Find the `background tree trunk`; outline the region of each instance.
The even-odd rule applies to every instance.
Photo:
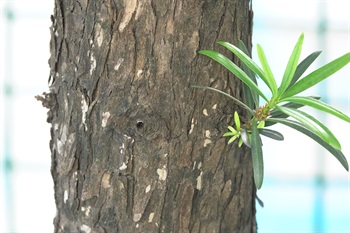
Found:
[[[52,123],[50,145],[52,153],[52,166],[57,212],[54,223],[56,232],[122,232],[255,232],[255,189],[252,172],[251,157],[248,149],[228,146],[222,136],[235,111],[243,112],[238,106],[216,93],[190,88],[193,84],[209,85],[231,93],[237,97],[241,96],[241,84],[219,65],[204,56],[196,56],[199,49],[214,49],[226,52],[214,43],[220,40],[235,42],[241,39],[251,46],[251,13],[248,0],[93,0],[56,0],[51,30],[50,93],[45,96],[50,109],[48,121]]]

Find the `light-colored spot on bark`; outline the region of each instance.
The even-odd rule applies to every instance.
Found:
[[[126,166],[125,162],[123,162],[122,166],[119,167],[119,170],[125,170],[127,168],[127,164]]]
[[[69,197],[68,196],[68,190],[65,190],[64,193],[64,203],[66,203]]]
[[[193,49],[194,53],[193,51],[193,57],[197,56],[197,48],[199,44],[199,35],[198,31],[194,31],[192,34],[192,35],[189,41],[189,46]]]
[[[214,111],[217,107],[217,104],[214,104],[212,108]]]
[[[165,158],[169,155],[167,154],[168,153],[164,154],[164,158]]]
[[[141,69],[137,71],[137,76],[138,78],[143,74],[143,70]]]
[[[120,150],[120,154],[123,154],[124,153],[125,145],[123,142],[122,144],[119,148]]]
[[[195,160],[193,166],[192,170],[194,170],[196,166],[196,162]]]
[[[190,135],[193,131],[195,124],[194,118],[192,118],[191,122],[191,126],[189,132]]]
[[[105,126],[106,128],[107,122],[110,116],[110,112],[105,112],[103,113],[102,114],[102,125],[103,129]]]
[[[196,188],[197,190],[201,190],[202,186],[202,178],[203,172],[201,172],[199,176],[198,176],[196,180],[197,180]]]
[[[137,228],[139,228],[139,224],[137,222],[136,227]]]
[[[139,16],[143,11],[144,7],[143,6],[143,1],[139,1],[137,7],[135,16],[135,20],[138,20]]]
[[[202,146],[207,147],[207,145],[211,143],[211,140],[207,139],[204,140],[204,145]]]
[[[152,213],[149,214],[149,218],[148,221],[149,223],[153,221],[154,215],[153,211]]]
[[[109,188],[110,186],[110,174],[106,173],[102,176],[102,187],[105,188]]]
[[[208,115],[207,109],[203,109],[203,113],[205,116],[209,116]]]
[[[88,110],[88,105],[85,99],[84,95],[82,95],[81,105],[82,113],[82,122],[85,128],[85,130],[87,130],[86,119],[86,114]]]
[[[141,213],[137,213],[139,214],[134,214],[133,219],[134,222],[137,222],[141,219],[142,215]]]
[[[57,139],[57,152],[60,156],[63,150],[63,144],[61,140]]]
[[[202,165],[202,162],[199,162],[198,167],[198,169],[200,169]]]
[[[207,130],[205,132],[206,137],[209,138],[210,138],[210,132],[211,131]]]
[[[136,9],[137,1],[138,0],[124,0],[124,2],[125,6],[123,16],[120,24],[119,25],[119,29],[118,27],[119,32],[122,32],[129,22],[132,16]]]
[[[167,177],[167,172],[164,166],[162,169],[157,169],[157,173],[159,177],[159,180],[165,181]]]
[[[84,224],[80,227],[80,230],[85,233],[90,233],[91,232],[91,228]]]
[[[58,124],[56,122],[54,125],[54,130],[58,130]]]
[[[104,36],[103,33],[103,29],[102,31],[100,27],[99,29],[99,35],[97,37],[97,42],[99,47],[101,47],[103,40]]]
[[[90,210],[91,210],[91,206],[87,206],[89,207],[84,208],[86,207],[81,207],[81,211],[86,213],[83,213],[86,215],[84,216],[89,216]]]
[[[148,185],[146,188],[145,193],[148,193],[151,189],[151,185]]]
[[[122,63],[123,63],[124,59],[123,58],[119,58],[116,65],[114,66],[114,70],[117,71]]]
[[[90,74],[91,76],[96,67],[96,58],[95,58],[93,53],[91,53],[90,60],[90,65],[91,63],[90,70]]]

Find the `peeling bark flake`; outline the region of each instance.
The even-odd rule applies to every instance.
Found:
[[[125,0],[124,2],[125,6],[124,13],[120,24],[119,25],[119,29],[118,27],[119,32],[122,32],[127,25],[131,19],[132,16],[136,9],[137,1],[138,0]]]

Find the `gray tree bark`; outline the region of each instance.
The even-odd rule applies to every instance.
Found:
[[[233,112],[238,111],[243,115],[243,110],[229,100],[215,93],[191,88],[195,84],[208,85],[229,92],[236,97],[241,98],[241,83],[219,65],[204,56],[198,56],[197,51],[201,49],[212,49],[219,50],[232,57],[229,53],[214,43],[221,40],[235,43],[239,38],[251,47],[251,11],[248,0],[94,0],[55,0],[55,8],[51,26],[50,93],[45,95],[44,105],[50,108],[48,120],[52,125],[50,146],[52,154],[52,166],[57,212],[54,222],[56,232],[200,232],[256,232],[255,209],[255,194],[250,151],[235,144],[228,146],[222,135],[231,121]]]

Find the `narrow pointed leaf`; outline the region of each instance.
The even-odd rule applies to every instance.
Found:
[[[275,109],[273,109],[270,113],[270,117],[275,118],[286,118],[290,116],[282,112]],[[305,106],[305,105],[297,103],[293,103],[292,102],[281,105],[280,106],[290,108],[297,109],[301,107]],[[265,123],[265,127],[267,127],[275,124],[275,122],[269,121]],[[316,96],[311,96],[308,98],[319,99],[322,97]]]
[[[243,82],[243,89],[242,87],[244,101],[250,108],[255,109],[257,105],[258,107],[259,105],[259,98],[258,94],[251,89],[245,84]],[[253,72],[243,61],[241,65],[243,70],[254,83],[257,84],[256,76],[254,72]],[[240,39],[238,42],[238,48],[245,54],[250,58],[251,56],[248,50],[244,44]]]
[[[315,133],[325,141],[335,148],[341,150],[341,148],[340,144],[336,138],[330,130],[324,125],[319,121],[310,115],[306,114],[306,113],[299,110],[277,106],[276,108],[286,114],[294,118]]]
[[[228,144],[230,144],[235,141],[238,137],[238,135],[234,135],[236,136],[231,137],[228,142]]]
[[[290,84],[296,70],[299,60],[302,48],[303,41],[304,37],[304,34],[302,33],[297,42],[294,48],[289,60],[283,76],[281,84],[279,90],[279,95],[282,95]]]
[[[260,134],[273,139],[275,140],[282,141],[284,140],[284,136],[279,132],[274,130],[266,129],[258,129]]]
[[[313,98],[308,97],[294,96],[295,97],[290,97],[283,100],[284,101],[289,101],[297,104],[306,105],[322,111],[333,115],[345,121],[350,123],[350,117],[346,115],[340,111],[329,105],[323,102]]]
[[[264,71],[249,57],[249,53],[245,46],[243,42],[239,41],[239,48],[227,42],[221,42],[223,41],[217,43],[219,44],[230,50],[233,53],[252,71],[260,77],[271,90],[269,83],[266,78]],[[248,72],[246,72],[253,80],[256,84],[255,74],[254,76],[250,76]]]
[[[317,84],[342,68],[350,62],[350,53],[348,53],[340,57],[325,65],[309,74],[296,83],[287,91],[282,95],[282,99],[293,96]]]
[[[235,75],[238,78],[257,93],[263,98],[267,101],[268,101],[267,97],[266,97],[256,84],[249,78],[247,74],[243,72],[240,68],[229,59],[223,55],[215,51],[209,50],[202,50],[197,53],[202,54],[208,56],[222,65]]]
[[[341,151],[331,146],[316,134],[306,127],[298,122],[286,119],[269,118],[267,121],[271,121],[276,123],[280,123],[290,127],[306,135],[311,138],[322,146],[332,154],[333,154],[346,170],[349,171],[349,166],[346,158]]]
[[[237,131],[240,131],[241,128],[240,119],[237,112],[235,112],[234,115],[234,119]]]
[[[253,164],[254,178],[257,190],[258,189],[260,189],[262,185],[263,181],[264,172],[263,159],[263,154],[262,149],[261,140],[258,129],[257,130],[256,122],[253,121],[252,124],[251,144],[252,158]]]
[[[191,86],[194,88],[199,88],[206,89],[218,92],[219,93],[224,95],[233,100],[250,112],[250,114],[253,114],[254,116],[254,111],[251,109],[245,104],[236,98],[220,90],[207,86]]]
[[[299,80],[299,79],[309,67],[316,59],[321,53],[321,51],[317,51],[311,54],[307,57],[298,65],[290,84],[289,85],[287,89],[288,90],[293,84]]]
[[[267,84],[271,91],[274,97],[275,96],[277,95],[277,85],[275,79],[268,63],[264,52],[262,48],[259,44],[257,44],[257,48],[258,56],[264,71],[266,78]]]

